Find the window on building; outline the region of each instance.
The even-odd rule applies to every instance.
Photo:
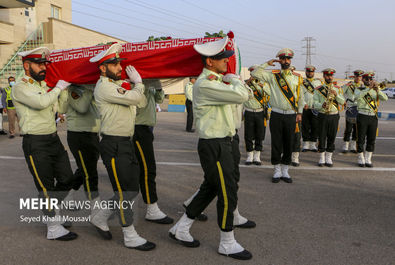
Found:
[[[53,5],[51,5],[51,17],[58,19],[61,19],[61,8]]]

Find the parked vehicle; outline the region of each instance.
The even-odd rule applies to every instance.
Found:
[[[387,88],[381,92],[385,93],[389,98],[395,98],[395,87],[389,87],[391,88]]]

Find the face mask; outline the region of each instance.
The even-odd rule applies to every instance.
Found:
[[[9,83],[12,88],[15,84],[15,81],[12,81]]]

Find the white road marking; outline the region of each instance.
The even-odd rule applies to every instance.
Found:
[[[290,167],[291,170],[313,170],[340,171],[357,171],[355,170],[362,171],[386,171],[395,172],[395,168],[376,167],[372,168],[363,168],[355,166],[356,167],[336,167],[336,166],[331,168],[327,167],[310,166],[304,167],[306,166],[301,166],[299,167]],[[174,162],[158,162],[155,164],[159,165],[178,166],[188,166],[201,167],[200,163]],[[249,166],[245,165],[239,165],[239,167],[244,168],[256,168],[271,169],[274,167],[271,165],[263,165],[259,166],[253,165]],[[0,159],[7,160],[25,160],[25,158],[23,157],[9,156],[0,156]],[[76,161],[74,159],[70,159],[71,163]],[[102,160],[98,161],[102,163]]]
[[[376,137],[376,140],[395,140],[395,137]],[[335,137],[338,139],[343,139],[343,137],[339,136]]]
[[[298,170],[323,170],[332,171],[330,170],[337,171],[353,171],[357,170],[366,171],[391,171],[395,172],[395,168],[373,167],[375,168],[363,168],[355,166],[356,167],[331,167],[333,168],[325,167],[317,167],[319,166],[305,167],[302,166],[298,167],[290,167],[291,170],[295,169]],[[196,166],[201,167],[200,163],[191,163],[169,162],[157,162],[158,165],[180,166]],[[245,165],[239,165],[239,167],[246,168],[256,168],[273,169],[273,165],[265,165],[257,166],[253,165],[249,166]]]

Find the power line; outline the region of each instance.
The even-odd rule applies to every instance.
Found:
[[[152,31],[163,34],[167,34],[165,32],[161,31],[159,31],[152,29],[141,26],[138,26],[131,24],[123,22],[122,22],[108,18],[106,18],[106,21],[110,21],[112,22],[137,28],[139,28]],[[71,11],[76,12],[85,15],[93,17],[100,19],[104,19],[102,17],[95,15],[84,12],[77,10],[74,9]]]
[[[279,35],[267,32],[260,29],[256,27],[252,27],[252,25],[248,25],[240,22],[240,21],[235,20],[230,17],[227,17],[221,14],[214,12],[211,10],[207,9],[195,4],[190,2],[186,0],[180,0],[183,2],[190,5],[207,12],[217,17],[220,17],[228,21],[232,21],[237,24],[241,25],[248,28],[252,28],[256,31],[259,31],[265,34],[276,36],[276,37],[284,40],[293,42],[297,42],[297,41],[285,38]]]
[[[302,55],[306,55],[306,61],[305,66],[310,65],[311,65],[311,56],[316,54],[311,50],[315,48],[316,47],[311,44],[316,40],[312,37],[306,37],[301,41],[306,43],[307,44],[301,47],[306,49],[304,53],[302,53]]]
[[[80,3],[78,2],[74,2],[75,4],[79,4],[79,5],[88,7],[99,10],[113,14],[117,15],[118,16],[126,17],[130,19],[131,17],[129,16],[120,14],[116,12],[111,11],[111,10],[100,8],[93,6],[85,4]],[[138,21],[144,21],[151,24],[158,26],[163,26],[163,24],[156,23],[151,21],[139,18]],[[193,34],[195,34],[189,31],[182,30],[175,28],[167,26],[166,27],[170,29],[171,29],[188,33]]]
[[[352,65],[348,64],[346,67],[347,70],[345,72],[345,78],[348,79],[351,74],[351,71]]]

